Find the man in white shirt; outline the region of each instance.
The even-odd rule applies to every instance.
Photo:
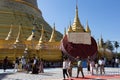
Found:
[[[69,77],[67,71],[68,67],[68,63],[67,58],[64,58],[63,65],[63,76],[64,80],[65,80],[65,74],[68,78]]]
[[[115,61],[116,67],[119,67],[119,60],[116,56]]]

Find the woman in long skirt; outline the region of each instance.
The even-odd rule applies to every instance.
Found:
[[[39,61],[39,73],[44,73],[44,68],[43,70],[44,65],[43,64],[43,60],[41,58]]]

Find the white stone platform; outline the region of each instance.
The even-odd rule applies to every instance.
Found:
[[[62,68],[46,68],[45,70],[44,68],[44,73],[36,74],[30,74],[32,73],[27,74],[26,72],[14,72],[13,69],[9,69],[5,71],[7,72],[3,72],[2,68],[1,70],[0,68],[0,80],[62,80],[63,79],[62,72]],[[104,74],[107,75],[119,75],[120,73],[120,68],[105,68],[106,73]],[[76,76],[77,69],[75,68],[73,68],[73,77],[77,77]],[[91,75],[87,73],[87,69],[86,68],[82,69],[84,70],[84,75]],[[120,80],[118,79],[107,79],[110,80]],[[81,72],[79,76],[80,78],[81,76]]]

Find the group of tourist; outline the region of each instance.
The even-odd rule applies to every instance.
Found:
[[[112,67],[119,67],[119,65],[120,61],[118,57],[113,57],[111,61]]]
[[[73,63],[69,58],[65,57],[63,59],[63,76],[64,80],[65,80],[66,76],[68,78],[70,78],[72,77],[72,73]],[[83,69],[82,65],[82,61],[78,55],[76,59],[77,63],[77,77],[76,75],[77,79],[79,75],[79,72],[81,72],[83,79],[84,77]]]
[[[104,70],[105,63],[106,63],[104,58],[97,59],[93,59],[89,57],[88,56],[87,63],[87,68],[88,74],[94,75],[95,74],[94,71],[95,69],[97,75],[100,70],[100,74],[104,74],[103,73],[105,74],[105,68]]]
[[[14,72],[18,71],[16,72],[22,71],[26,71],[28,73],[31,71],[33,74],[44,73],[44,71],[43,66],[44,68],[43,64],[43,60],[42,59],[38,59],[35,57],[34,56],[31,60],[31,58],[26,60],[26,59],[23,55],[20,59],[20,57],[16,57],[15,61],[14,62]],[[8,57],[4,57],[6,58],[3,60],[3,65],[4,73],[6,71],[8,64],[9,60],[8,62]]]
[[[89,57],[85,60],[87,64],[87,68],[88,74],[94,75],[98,75],[98,74],[102,75],[106,73],[105,72],[106,61],[107,63],[106,58],[103,57],[99,58],[92,58],[88,56]],[[65,80],[66,76],[67,78],[71,78],[72,76],[72,72],[73,64],[71,63],[73,63],[68,57],[64,57],[63,60],[63,76],[64,80]],[[83,61],[78,55],[76,59],[75,57],[75,60],[77,63],[78,64],[73,66],[77,66],[77,73],[76,77],[78,78],[79,76],[79,72],[81,72],[82,78],[84,78],[84,74],[82,61]],[[119,64],[119,59],[117,58],[115,59],[114,60],[114,61],[117,67]]]
[[[8,64],[8,57],[6,56],[3,61],[3,67],[4,73],[6,71]]]
[[[32,72],[33,74],[44,73],[43,64],[43,60],[41,59],[36,58],[38,57],[34,57],[31,59],[32,58],[26,59],[23,55],[21,58],[17,57],[16,58],[16,59],[14,63],[14,71],[27,71],[27,73]],[[63,71],[63,76],[64,80],[65,80],[66,76],[67,78],[71,78],[72,76],[72,68],[75,66],[77,66],[77,70],[76,74],[77,73],[76,77],[78,78],[79,76],[79,72],[81,72],[82,78],[84,78],[84,74],[82,62],[83,60],[78,56],[77,56],[74,61],[71,60],[70,58],[66,57],[63,58],[63,63],[62,67]],[[90,58],[88,55],[88,58],[86,60],[87,64],[87,68],[88,74],[95,75],[93,74],[98,74],[98,73],[102,75],[103,74],[105,74],[105,70],[104,66],[105,66],[107,62],[105,58],[104,57],[93,59],[95,58]],[[6,56],[3,61],[3,66],[4,72],[6,71],[8,63],[8,57]],[[118,67],[120,62],[118,58],[113,58],[111,61],[112,66],[113,64],[117,65],[115,66]],[[74,65],[73,65],[73,62],[74,62],[78,64]]]
[[[103,72],[105,75],[105,68],[104,70],[105,63],[105,59],[104,58],[96,59],[95,59],[88,57],[87,62],[87,68],[88,74],[94,75],[95,74],[94,70],[95,70],[97,75],[99,71],[102,76]],[[65,80],[66,76],[68,78],[72,77],[72,67],[73,67],[72,63],[69,58],[65,57],[63,60],[63,77]],[[78,78],[79,77],[79,73],[80,71],[83,79],[84,77],[83,68],[82,61],[83,61],[78,55],[76,59],[75,59],[77,63],[76,67],[77,65],[77,73],[76,77]]]
[[[90,72],[93,76],[95,74],[94,71],[95,69],[97,75],[98,73],[98,71],[101,75],[104,74],[105,74],[105,68],[103,67],[108,66],[115,67],[119,67],[119,65],[120,61],[118,57],[114,58],[116,57],[111,58],[113,59],[109,61],[104,57],[98,58],[99,59],[95,58],[97,59],[93,59],[89,57],[88,56],[87,63],[87,69],[89,74]]]

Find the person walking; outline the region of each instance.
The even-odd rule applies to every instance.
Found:
[[[104,58],[102,58],[102,71],[105,75],[105,63],[106,63]]]
[[[21,59],[22,67],[22,71],[24,71],[26,67],[26,60],[24,56],[23,55]]]
[[[95,64],[96,74],[98,75],[99,70],[97,69],[99,69],[98,58],[95,59]]]
[[[14,73],[16,68],[18,72],[19,60],[19,59],[20,58],[16,57],[14,68]]]
[[[82,61],[80,57],[78,55],[77,58],[77,79],[79,75],[79,72],[81,72],[83,79],[84,77],[83,69],[82,65]]]
[[[95,75],[94,74],[95,63],[93,59],[91,59],[90,65],[91,75]]]
[[[8,57],[6,56],[3,61],[3,67],[4,73],[6,71],[8,64]]]
[[[72,66],[73,68],[72,62],[69,58],[68,60],[68,71],[69,77],[72,77]]]
[[[89,75],[90,73],[90,62],[91,60],[89,56],[88,55],[87,62],[87,69]]]
[[[43,59],[40,59],[38,63],[39,65],[39,73],[44,73],[44,68]]]
[[[64,79],[62,80],[65,80],[66,77],[64,76],[67,76],[67,79],[69,77],[67,71],[68,67],[68,63],[67,58],[64,58],[63,63],[63,77]]]
[[[32,71],[33,66],[32,63],[33,65],[33,60],[30,58],[29,58],[26,64],[26,69],[28,74],[31,70]]]
[[[105,63],[104,58],[100,58],[98,62],[100,67],[100,72],[101,76],[103,72],[105,75],[105,68],[104,70]]]
[[[21,57],[17,58],[19,59],[19,62],[18,69],[20,73],[22,70],[22,66]]]
[[[117,56],[115,59],[116,68],[117,67],[119,67],[119,60]]]
[[[34,57],[33,65],[32,72],[34,74],[38,74],[39,72],[38,61],[37,57]]]

